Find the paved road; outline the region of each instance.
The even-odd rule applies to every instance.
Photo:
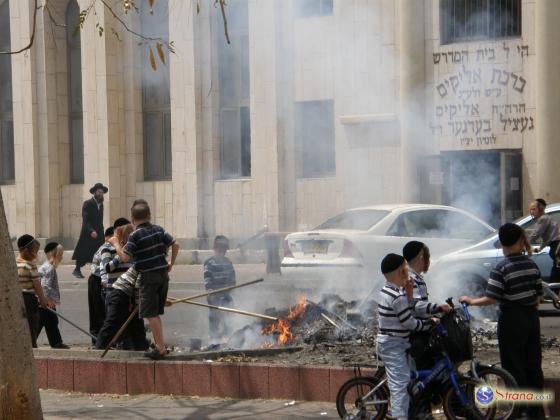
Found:
[[[151,420],[192,419],[196,420],[205,419],[272,419],[276,420],[285,419],[331,419],[338,418],[335,405],[331,403],[252,400],[240,400],[209,398],[197,398],[150,395],[133,396],[93,395],[47,390],[41,390],[41,396],[43,411],[46,420],[93,419],[136,419]]]
[[[297,302],[302,290],[295,281],[279,275],[266,275],[264,264],[237,264],[236,268],[238,283],[263,277],[265,282],[234,291],[235,308],[264,313],[266,309],[271,307],[284,308]],[[189,347],[191,337],[207,340],[208,326],[207,309],[184,304],[178,304],[166,310],[164,317],[165,334],[170,345]],[[88,331],[87,279],[75,279],[71,274],[72,266],[61,266],[59,270],[62,304],[59,308],[60,312]],[[201,264],[176,266],[171,274],[170,296],[183,297],[199,293],[204,290]],[[61,330],[64,341],[71,345],[89,345],[90,339],[85,335],[61,320]],[[541,321],[543,333],[547,335],[560,336],[560,318],[546,318]],[[255,318],[240,315],[230,314],[236,330],[254,322]],[[306,288],[305,292],[308,298],[317,299],[317,288]],[[48,345],[44,331],[39,338],[39,345]],[[360,297],[357,291],[353,295],[344,297],[356,299]],[[361,298],[368,294],[367,289]],[[301,284],[306,280],[298,279]]]

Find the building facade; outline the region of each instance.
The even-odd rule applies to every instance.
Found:
[[[521,216],[529,200],[538,195],[550,201],[560,201],[554,174],[560,159],[560,143],[555,137],[560,85],[555,42],[560,39],[560,2],[549,0],[228,0],[226,10],[230,44],[226,40],[220,9],[209,2],[156,0],[151,13],[145,1],[136,1],[140,11],[123,9],[123,2],[115,1],[111,10],[92,0],[50,0],[48,9],[38,9],[35,26],[33,0],[0,0],[0,50],[18,50],[34,39],[31,49],[19,54],[0,55],[0,185],[12,237],[26,232],[71,243],[77,238],[81,224],[81,205],[93,183],[102,181],[110,190],[106,197],[105,223],[128,213],[133,199],[142,197],[150,202],[155,221],[192,246],[199,246],[216,233],[245,239],[266,225],[271,232],[309,229],[344,209],[378,203],[421,202],[452,204],[468,209],[494,224]],[[172,42],[173,53],[164,46]]]

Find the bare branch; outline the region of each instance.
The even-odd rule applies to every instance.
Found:
[[[225,11],[225,0],[217,0],[220,4],[221,12],[223,20],[224,30],[225,35],[227,43],[230,44],[231,44],[228,31],[227,23],[227,19]]]
[[[32,33],[28,45],[16,51],[0,51],[1,56],[2,55],[9,55],[18,54],[27,50],[31,49],[32,45],[33,45],[36,31],[36,20],[38,9],[39,9],[38,4],[38,0],[34,0],[34,11],[33,16]]]

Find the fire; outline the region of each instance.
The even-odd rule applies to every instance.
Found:
[[[290,329],[294,321],[301,317],[305,311],[306,307],[306,300],[305,296],[301,296],[298,302],[294,307],[290,308],[288,316],[284,319],[280,319],[276,322],[262,329],[261,334],[266,335],[277,334],[277,344],[284,345],[290,343],[294,338],[293,334]],[[271,342],[267,342],[261,347],[268,348],[272,347]]]

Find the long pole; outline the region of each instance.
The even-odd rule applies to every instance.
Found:
[[[232,290],[238,288],[261,282],[265,279],[260,278],[260,279],[253,280],[248,282],[244,283],[238,285],[230,286],[224,288],[212,290],[201,294],[189,297],[174,300],[171,304],[181,303],[202,297],[224,292]]]
[[[174,300],[171,304],[172,305],[176,303],[185,302],[189,300],[195,299],[227,291],[257,283],[264,281],[262,278],[244,283],[237,285],[214,290],[204,293],[181,299]],[[132,320],[134,316],[138,314],[139,308],[135,307],[133,311],[129,316],[123,325],[118,331],[107,346],[101,356],[102,359],[112,346],[116,343]]]
[[[77,329],[86,334],[95,340],[97,338],[90,333],[86,331],[71,321],[58,312],[47,307],[46,308],[42,308],[56,315]]]
[[[274,321],[278,321],[278,318],[270,316],[257,313],[240,310],[226,307],[211,305],[195,302],[188,300],[181,300],[182,304],[183,303],[199,306],[217,310],[245,315]],[[174,303],[178,303],[178,301],[174,301]],[[171,296],[170,299],[174,299]]]

